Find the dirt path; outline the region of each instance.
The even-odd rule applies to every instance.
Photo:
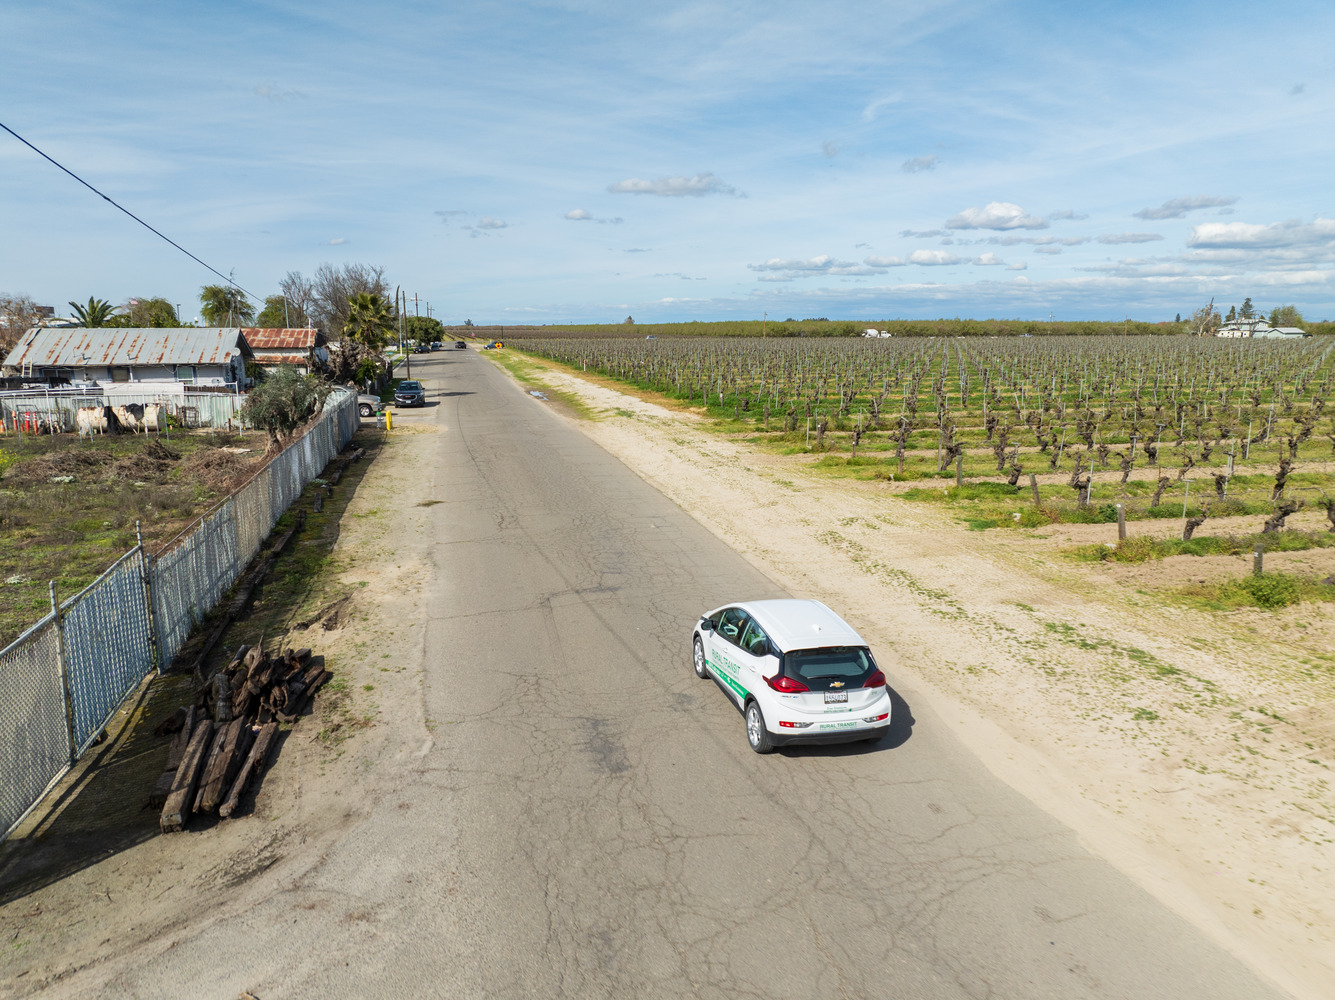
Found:
[[[928,505],[906,503],[873,483],[833,482],[803,471],[800,461],[761,454],[745,444],[709,433],[700,418],[542,365],[540,381],[597,416],[579,423],[584,431],[796,595],[820,597],[847,614],[880,649],[893,651],[895,673],[920,687],[997,774],[1079,831],[1088,843],[1241,956],[1301,995],[1328,996],[1335,972],[1335,802],[1329,783],[1335,748],[1335,686],[1326,652],[1332,617],[1324,607],[1303,605],[1280,612],[1237,612],[1221,616],[1169,607],[1128,583],[1145,576],[1205,572],[1208,561],[1185,556],[1135,570],[1067,563],[1028,532],[968,532]],[[1335,570],[1335,551],[1293,553],[1308,569]],[[1073,526],[1077,535],[1116,527]]]

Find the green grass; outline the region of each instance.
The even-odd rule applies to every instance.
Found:
[[[1218,583],[1191,584],[1179,589],[1176,596],[1185,602],[1209,610],[1227,610],[1251,607],[1267,610],[1276,610],[1303,602],[1335,602],[1335,586],[1324,584],[1310,577],[1279,572],[1268,572],[1261,576],[1250,575],[1237,580],[1231,580]]]
[[[1145,537],[1129,537],[1112,546],[1097,544],[1077,546],[1065,550],[1066,555],[1080,561],[1107,561],[1137,563],[1161,559],[1177,555],[1205,556],[1251,554],[1259,544],[1268,552],[1301,551],[1316,548],[1335,547],[1335,533],[1286,530],[1267,534],[1199,536],[1187,541],[1179,539],[1156,539]]]

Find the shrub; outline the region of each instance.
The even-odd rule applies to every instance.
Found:
[[[1279,573],[1271,573],[1258,576],[1248,576],[1237,584],[1259,606],[1266,609],[1276,609],[1298,603],[1301,598],[1299,581],[1291,576]]]
[[[1042,508],[1028,506],[1021,511],[1019,523],[1022,527],[1040,527],[1052,524],[1056,520],[1050,512]]]

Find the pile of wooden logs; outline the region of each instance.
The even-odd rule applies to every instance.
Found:
[[[310,649],[286,650],[272,657],[264,655],[262,641],[257,647],[242,646],[225,669],[219,671],[203,688],[195,704],[180,709],[156,728],[159,735],[174,734],[166,768],[155,790],[153,804],[162,803],[161,827],[166,832],[182,831],[192,814],[217,814],[224,818],[232,816],[248,786],[258,777],[277,738],[280,723],[295,723],[320,687],[332,677],[319,660],[312,661]]]

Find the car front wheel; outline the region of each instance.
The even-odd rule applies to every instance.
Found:
[[[703,679],[708,677],[706,662],[702,644],[700,638],[696,637],[693,644],[693,663],[695,672],[698,677]]]
[[[759,754],[766,754],[772,752],[775,748],[771,741],[762,713],[757,702],[753,700],[746,706],[745,717],[748,741],[753,751]]]
[[[373,415],[373,408],[368,404],[363,403],[359,405],[360,416],[365,417],[369,417]]]

